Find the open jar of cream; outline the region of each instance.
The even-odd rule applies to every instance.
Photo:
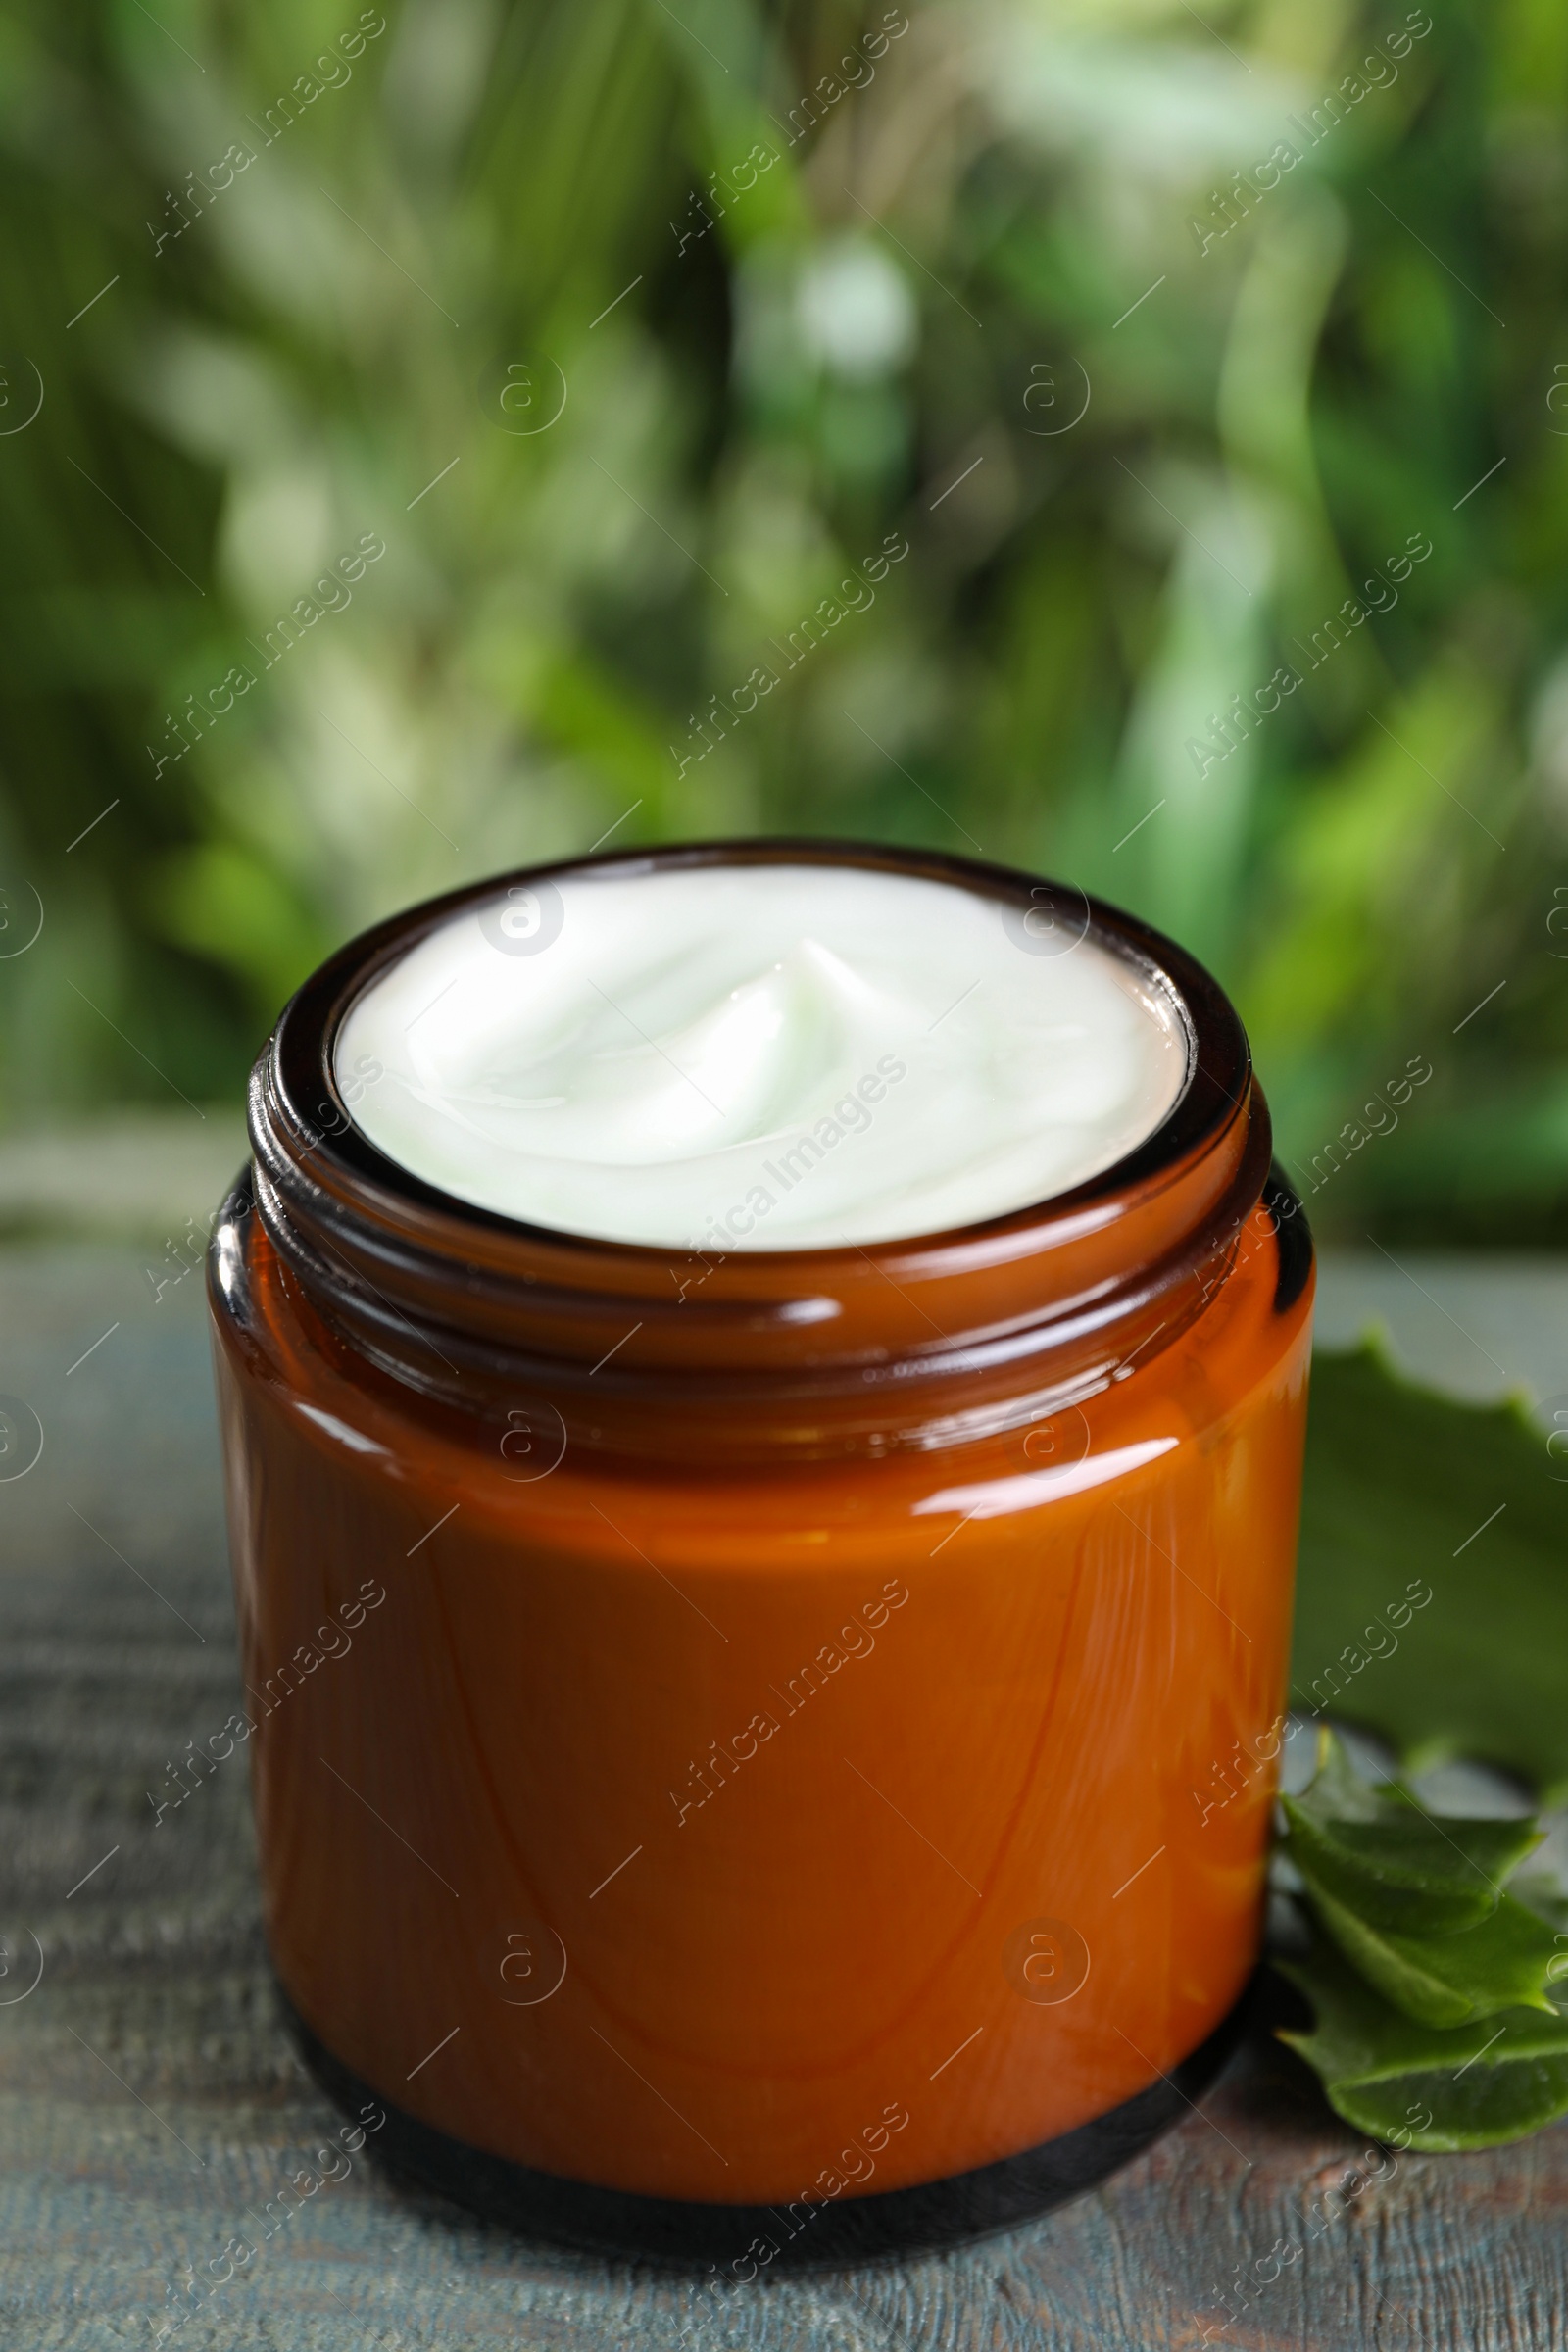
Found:
[[[502,2219],[584,2245],[707,2262],[716,2293],[780,2261],[841,2261],[1013,2223],[1098,2179],[1172,2122],[1217,2063],[1255,1959],[1286,1670],[1306,1383],[1312,1251],[1297,1201],[1269,1171],[1269,1121],[1238,1018],[1212,980],[1175,946],[1069,888],[941,856],[836,844],[742,842],[584,860],[475,886],[394,918],[340,952],[290,1002],[254,1074],[248,1168],[215,1229],[210,1282],[267,1919],[277,1974],[311,2063],[336,2096],[385,2109],[381,2145],[400,2168]]]

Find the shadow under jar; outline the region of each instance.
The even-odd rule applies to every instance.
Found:
[[[846,2262],[1013,2224],[1091,2184],[1171,2124],[1218,2064],[1255,1960],[1287,1661],[1307,1374],[1312,1250],[1297,1200],[1270,1171],[1269,1120],[1239,1020],[1214,982],[1174,945],[1078,893],[988,864],[846,844],[740,842],[581,861],[489,883],[404,913],[342,950],[289,1004],[252,1080],[253,1161],[219,1217],[209,1276],[267,1918],[275,1967],[310,2063],[339,2100],[385,2110],[376,2143],[398,2168],[505,2222],[589,2247],[710,2264],[737,2285],[776,2262]],[[1074,1190],[955,1231],[834,1247],[686,1249],[618,1242],[520,1222],[427,1184],[368,1141],[334,1054],[342,1025],[372,984],[446,924],[587,882],[772,865],[913,877],[982,901],[1024,956],[1102,951],[1180,1033],[1186,1077],[1153,1133]]]

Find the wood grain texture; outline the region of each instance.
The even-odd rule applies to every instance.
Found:
[[[250,2265],[196,2308],[184,2287],[185,2266],[210,2278],[231,2236],[258,2241],[268,2201],[338,2126],[280,2033],[260,1928],[243,1749],[154,1827],[167,1765],[240,1705],[200,1297],[194,1276],[159,1300],[126,1252],[51,1251],[0,1258],[0,1388],[31,1404],[46,1432],[37,1467],[0,1486],[0,2343],[27,2352],[151,2344],[173,2298],[193,2310],[172,2345],[316,2352],[670,2347],[693,2319],[698,2346],[782,2352],[1161,2352],[1216,2339],[1261,2352],[1540,2352],[1568,2342],[1568,2127],[1514,2149],[1464,2158],[1407,2157],[1347,2197],[1364,2147],[1334,2120],[1294,2059],[1259,2034],[1181,2129],[1100,2191],[1041,2224],[952,2255],[817,2278],[765,2280],[714,2307],[698,2281],[573,2258],[495,2232],[390,2183],[361,2157],[268,2237]],[[1250,2298],[1227,2327],[1220,2297],[1250,2277]]]

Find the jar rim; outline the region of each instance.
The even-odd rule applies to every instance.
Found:
[[[357,1124],[340,1091],[334,1064],[337,1038],[357,1003],[395,963],[460,913],[518,889],[583,874],[629,879],[648,873],[732,865],[819,864],[885,872],[956,887],[1018,909],[1021,919],[1038,910],[1042,890],[1082,911],[1082,937],[1112,956],[1168,1004],[1185,1040],[1187,1067],[1178,1094],[1163,1117],[1136,1147],[1080,1184],[969,1224],[868,1243],[870,1252],[920,1250],[1033,1227],[1049,1216],[1072,1214],[1173,1168],[1223,1127],[1245,1095],[1252,1068],[1241,1020],[1214,977],[1175,943],[1129,913],[1075,887],[997,863],[935,851],[812,837],[765,836],[673,844],[571,858],[486,877],[405,909],[350,940],[306,980],[285,1007],[262,1059],[271,1058],[279,1107],[295,1112],[319,1089],[333,1124],[318,1148],[349,1175],[386,1195],[489,1231],[592,1253],[607,1251],[665,1263],[677,1246],[625,1242],[511,1216],[446,1192],[381,1151]],[[746,1250],[757,1261],[841,1260],[863,1253],[852,1244]]]
[[[1243,1026],[1221,988],[1194,958],[1145,924],[1068,885],[944,853],[849,842],[772,837],[685,844],[558,861],[474,882],[397,914],[347,944],[290,1000],[252,1076],[250,1114],[258,1218],[324,1323],[358,1357],[463,1413],[520,1380],[560,1399],[596,1446],[642,1451],[667,1442],[670,1414],[695,1410],[729,1424],[735,1448],[836,1448],[822,1434],[831,1419],[870,1442],[956,1444],[982,1419],[1030,1417],[1044,1396],[1086,1396],[1160,1351],[1210,1297],[1267,1182],[1271,1131]],[[523,1222],[445,1193],[384,1154],[356,1125],[333,1069],[335,1041],[355,1003],[389,966],[456,914],[508,891],[580,873],[621,875],[764,862],[860,867],[957,885],[1025,915],[1049,899],[1173,1006],[1189,1039],[1187,1079],[1169,1112],[1132,1152],[1071,1190],[962,1228],[870,1244],[726,1251],[621,1242]]]

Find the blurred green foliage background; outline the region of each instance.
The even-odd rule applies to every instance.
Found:
[[[232,1100],[281,1000],[323,951],[389,908],[488,870],[589,847],[726,831],[801,830],[923,842],[1069,876],[1169,929],[1217,968],[1248,1018],[1283,1142],[1321,1231],[1511,1243],[1568,1235],[1568,15],[1557,0],[1383,10],[1321,0],[994,0],[891,8],[745,0],[156,0],[16,1],[0,24],[2,671],[0,1123],[12,1130],[119,1102]],[[838,589],[893,533],[909,543],[873,597]],[[1420,1061],[1432,1074],[1395,1109],[1388,1083]],[[758,665],[780,682],[743,710]]]

